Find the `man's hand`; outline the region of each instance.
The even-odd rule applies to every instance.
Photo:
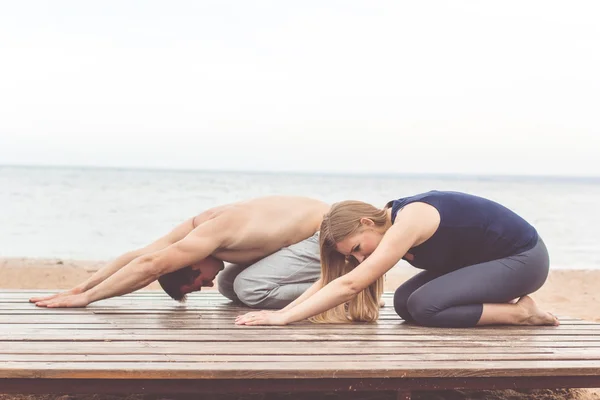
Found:
[[[36,306],[40,307],[55,308],[71,308],[86,307],[90,302],[88,296],[85,292],[83,293],[63,296],[54,298],[50,300],[36,302]]]
[[[235,325],[250,325],[248,326],[257,325],[286,325],[287,323],[286,312],[270,311],[254,311],[237,317],[235,321]]]
[[[29,302],[34,303],[51,300],[57,298],[75,295],[80,294],[83,292],[81,289],[76,287],[76,288],[71,289],[63,292],[48,296],[40,297],[33,297],[29,299]]]

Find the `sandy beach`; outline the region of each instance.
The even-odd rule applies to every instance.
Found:
[[[541,307],[559,316],[567,316],[600,322],[600,270],[553,270],[550,274],[546,284],[532,296]],[[105,263],[101,261],[81,261],[54,259],[9,258],[0,259],[0,289],[68,289],[90,276]],[[600,389],[577,389],[571,390],[511,391],[485,391],[469,392],[457,391],[413,394],[413,398],[418,399],[561,399],[600,400]],[[409,266],[397,266],[386,275],[385,291],[393,291],[398,285],[419,271]],[[102,396],[18,396],[0,394],[0,400],[54,400],[66,398],[73,400],[107,400]],[[371,395],[344,397],[340,395],[328,395],[324,398],[331,400],[350,398],[363,400],[390,399],[381,393]],[[237,400],[237,396],[211,396],[210,399]],[[293,395],[284,395],[272,398],[289,400],[303,398]],[[130,396],[125,400],[147,400],[148,396]],[[142,290],[155,290],[161,288],[156,282]],[[110,396],[114,400],[125,399],[117,396]],[[264,398],[247,396],[243,398]],[[170,396],[176,400],[180,398]]]

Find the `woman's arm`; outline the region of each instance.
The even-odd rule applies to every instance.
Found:
[[[308,288],[302,295],[282,309],[276,312],[283,312],[287,311],[291,309],[297,305],[303,302],[314,294],[318,292],[322,287],[322,278],[321,278]]]
[[[306,300],[292,308],[280,313],[250,313],[237,320],[236,324],[256,325],[271,324],[283,325],[305,319],[321,313],[346,302],[351,299],[397,264],[410,248],[423,241],[424,235],[428,238],[433,234],[439,225],[439,213],[431,206],[421,203],[412,203],[404,208],[402,212],[398,214],[395,222],[384,235],[377,249],[365,260],[349,273],[334,280]]]
[[[282,309],[278,310],[263,310],[260,312],[275,313],[279,314],[284,313],[309,298],[315,293],[319,291],[322,287],[322,279],[320,279],[309,287],[302,295]],[[246,314],[237,316],[235,321],[236,323],[247,316],[252,313],[256,315],[256,311],[250,312]]]

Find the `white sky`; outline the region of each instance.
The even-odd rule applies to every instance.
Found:
[[[0,164],[20,164],[345,172],[600,175],[600,26],[598,1],[321,1],[55,1],[4,1],[0,6]]]

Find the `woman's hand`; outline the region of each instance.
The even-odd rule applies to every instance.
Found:
[[[75,295],[80,294],[84,291],[76,286],[75,288],[59,293],[53,295],[40,297],[33,297],[29,299],[29,302],[33,303],[44,302],[58,298],[60,298]]]
[[[77,294],[58,297],[48,300],[36,302],[36,306],[40,307],[55,308],[73,308],[86,307],[90,302],[86,291],[83,293]]]
[[[254,311],[246,314],[236,317],[235,324],[238,325],[250,325],[248,326],[257,325],[287,325],[287,317],[285,312],[275,311]]]

